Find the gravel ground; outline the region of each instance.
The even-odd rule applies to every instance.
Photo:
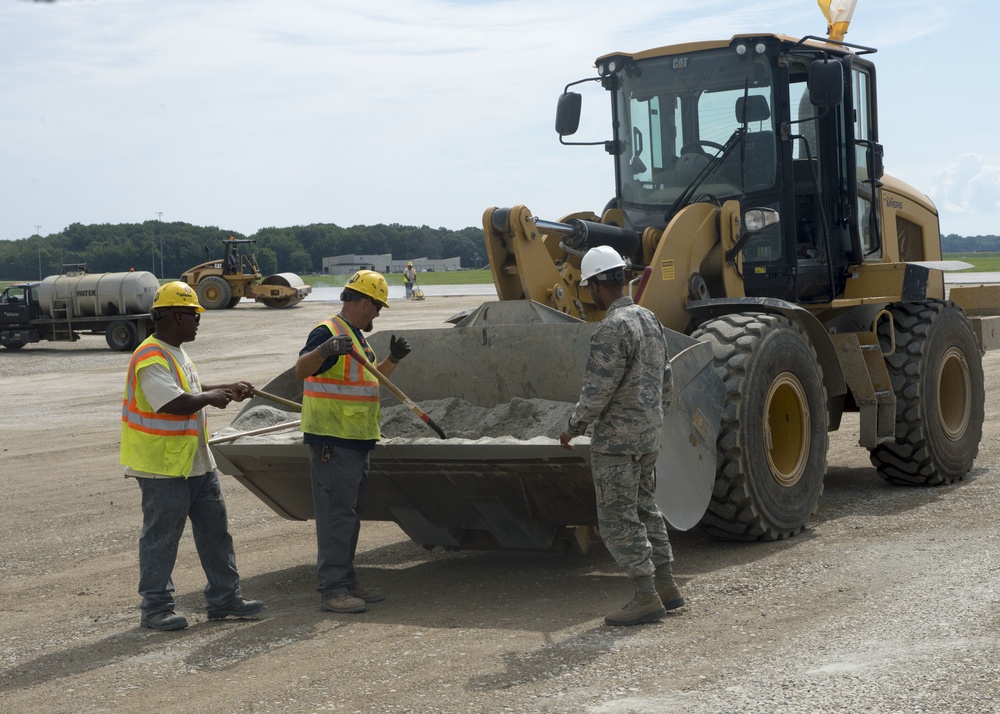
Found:
[[[425,551],[388,523],[365,523],[357,563],[364,581],[385,589],[388,598],[360,616],[321,613],[315,588],[313,524],[284,521],[231,478],[222,477],[245,593],[270,607],[258,621],[208,622],[200,593],[204,582],[189,532],[185,534],[175,574],[179,609],[193,625],[181,633],[157,633],[138,628],[136,542],[140,524],[138,489],[118,467],[119,407],[127,356],[108,351],[102,338],[88,337],[73,345],[33,344],[17,352],[0,351],[3,499],[0,503],[0,712],[431,712],[672,713],[997,712],[1000,686],[998,480],[1000,397],[988,392],[985,432],[975,469],[962,484],[938,488],[901,488],[881,483],[857,441],[856,419],[832,435],[826,490],[811,528],[791,541],[766,544],[722,544],[696,532],[674,534],[675,568],[690,605],[655,625],[613,630],[602,625],[603,615],[629,599],[629,584],[600,546],[583,555]],[[206,314],[190,351],[206,382],[249,379],[260,386],[292,364],[307,332],[331,307],[308,302],[284,312],[251,305]],[[437,298],[418,303],[394,303],[377,322],[378,329],[432,327],[482,298]],[[986,384],[997,384],[1000,352],[985,356]],[[235,413],[212,411],[211,428],[219,431]]]

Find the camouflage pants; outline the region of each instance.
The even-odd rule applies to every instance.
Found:
[[[618,565],[625,568],[629,577],[634,578],[653,574],[657,566],[674,561],[665,520],[654,500],[655,481],[654,470],[657,454],[611,454],[591,452],[591,463],[597,500],[597,509],[601,538]]]

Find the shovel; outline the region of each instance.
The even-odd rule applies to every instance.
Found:
[[[300,403],[275,395],[263,391],[256,388],[253,391],[254,394],[268,400],[287,407],[297,412],[302,412],[302,406]]]
[[[423,421],[431,428],[443,439],[447,438],[442,429],[415,403],[411,400],[359,352],[356,347],[352,347],[350,355],[357,361],[367,370],[401,402],[407,406]]]

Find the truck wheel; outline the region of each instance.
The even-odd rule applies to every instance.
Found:
[[[26,343],[19,341],[8,341],[2,343],[2,346],[10,350],[16,350],[20,349],[25,346]]]
[[[241,300],[241,296],[237,296],[231,298],[226,308],[234,308],[238,304],[239,304]]]
[[[895,440],[880,445],[871,451],[871,462],[888,481],[908,485],[931,485],[948,484],[962,479],[971,467],[978,453],[984,417],[984,378],[980,351],[968,318],[953,302],[935,301],[894,305],[890,308],[895,328],[895,352],[885,360],[897,401],[896,408]],[[891,348],[888,320],[879,326],[879,338],[884,352]]]
[[[130,321],[121,320],[117,320],[110,323],[105,333],[106,341],[110,349],[116,351],[134,350],[138,343],[138,331],[134,323]]]
[[[744,313],[724,316],[703,324],[692,336],[712,343],[715,369],[728,387],[717,446],[717,474],[711,501],[700,525],[711,535],[724,540],[780,540],[801,532],[816,509],[823,490],[828,444],[827,396],[816,352],[801,329],[785,317],[764,313]]]
[[[230,285],[222,278],[218,276],[209,276],[202,279],[198,284],[196,290],[199,302],[207,310],[222,309],[228,307],[232,297]]]

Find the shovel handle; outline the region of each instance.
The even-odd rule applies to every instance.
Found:
[[[275,395],[263,391],[255,388],[252,393],[263,398],[290,408],[298,412],[302,412],[302,405],[297,402]]]
[[[352,358],[358,362],[367,370],[400,401],[406,405],[423,421],[443,439],[447,438],[442,429],[431,419],[429,415],[410,399],[359,352],[356,347],[352,347],[350,354]]]

